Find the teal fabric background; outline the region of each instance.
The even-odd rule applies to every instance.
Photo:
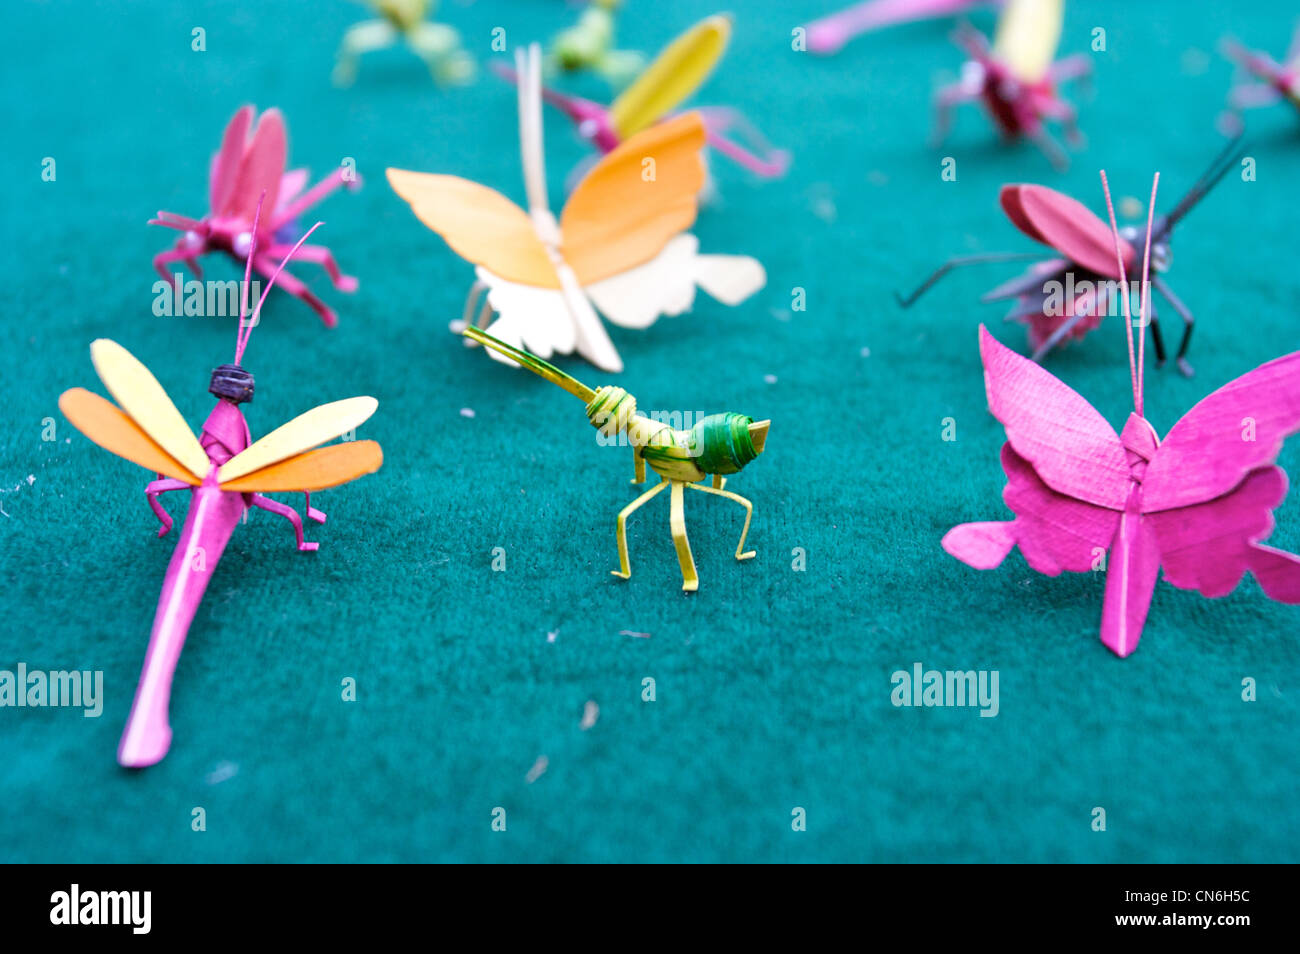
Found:
[[[766,185],[715,158],[722,198],[696,226],[704,250],[755,254],[768,266],[768,288],[734,310],[700,296],[693,314],[613,336],[628,365],[619,379],[647,408],[740,412],[774,420],[766,453],[732,484],[755,502],[751,562],[732,560],[739,508],[698,497],[687,506],[702,588],[683,596],[661,497],[632,520],[632,581],[615,580],[614,515],[633,495],[628,452],[599,447],[577,401],[541,380],[497,366],[448,335],[472,273],[386,186],[384,166],[461,174],[521,198],[513,91],[486,71],[472,87],[440,92],[403,52],[366,59],[353,89],[329,85],[335,46],[361,7],[325,2],[119,4],[58,1],[7,5],[3,35],[5,303],[0,339],[7,420],[0,434],[0,568],[4,578],[0,668],[103,669],[107,702],[98,720],[67,709],[0,709],[0,859],[71,861],[1281,861],[1298,857],[1297,609],[1269,602],[1252,580],[1216,602],[1159,583],[1140,650],[1120,661],[1098,642],[1102,576],[1039,577],[1015,553],[1000,570],[978,574],[944,554],[938,540],[955,522],[1002,517],[1001,429],[987,413],[975,334],[980,321],[1022,350],[1024,333],[976,298],[1017,266],[955,275],[907,313],[891,300],[949,254],[1032,247],[999,214],[995,191],[1004,181],[1042,181],[1102,209],[1097,169],[1105,165],[1118,196],[1145,197],[1158,169],[1166,209],[1222,145],[1213,127],[1231,72],[1213,49],[1225,31],[1281,56],[1290,35],[1290,3],[1071,3],[1062,52],[1087,51],[1094,27],[1107,31],[1091,95],[1076,94],[1089,144],[1061,176],[1032,148],[1000,145],[980,110],[963,111],[947,146],[928,148],[930,94],[962,61],[939,22],[860,39],[832,60],[791,51],[791,28],[836,2],[741,4],[728,57],[697,101],[740,107],[795,158],[787,179]],[[208,162],[228,118],[244,102],[286,111],[292,162],[321,174],[350,155],[367,182],[319,207],[324,241],[362,285],[353,297],[330,290],[317,269],[297,268],[341,313],[333,332],[287,295],[274,295],[245,357],[259,390],[246,415],[256,436],[317,403],[368,392],[381,407],[360,433],[384,445],[381,472],[317,498],[330,520],[309,530],[320,552],[297,554],[286,522],[258,511],[236,533],[193,624],[173,689],[171,755],[143,773],[118,769],[112,756],[131,701],[173,536],[160,541],[142,492],[148,475],[87,442],[57,412],[58,393],[77,384],[100,391],[86,345],[109,335],[145,361],[197,429],[209,410],[208,371],[232,355],[232,321],[153,316],[151,259],[173,236],[144,223],[157,209],[204,214]],[[1300,159],[1294,113],[1282,105],[1251,117],[1257,182],[1232,174],[1177,232],[1171,283],[1196,310],[1195,380],[1148,369],[1147,415],[1162,433],[1208,390],[1299,345],[1294,230]],[[889,674],[919,661],[928,668],[999,670],[1001,710],[894,708]],[[1048,365],[1118,424],[1130,406],[1121,326],[1113,322]],[[443,3],[482,66],[494,26],[514,44],[550,37],[577,15],[566,3]],[[623,45],[652,52],[714,5],[632,0],[620,22]],[[552,197],[585,150],[558,114],[546,113]],[[1277,511],[1276,546],[1300,549],[1300,506],[1293,497]],[[608,378],[569,359],[560,364],[594,386]],[[208,258],[209,277],[234,277],[230,262]],[[595,727],[579,728],[586,701],[600,705]],[[1094,806],[1107,809],[1107,832],[1089,829]],[[940,180],[942,157],[957,159],[957,181]],[[191,29],[206,29],[207,52],[191,52]],[[358,701],[340,701],[343,678],[356,678]],[[806,289],[807,311],[791,313],[792,289]],[[793,808],[807,810],[807,832],[791,831]],[[1245,677],[1258,682],[1258,702],[1241,701]],[[489,827],[495,806],[508,812],[504,834]],[[45,156],[57,160],[57,181],[40,180]],[[1280,461],[1300,474],[1300,441]],[[505,548],[507,571],[492,572],[492,548]],[[206,809],[207,831],[190,830],[194,807]],[[940,440],[945,417],[956,419],[957,441]],[[641,701],[644,678],[656,679],[657,701]],[[57,421],[57,441],[41,441],[44,418]],[[600,96],[599,81],[567,86]]]

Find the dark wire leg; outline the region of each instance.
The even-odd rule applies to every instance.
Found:
[[[954,268],[977,264],[994,263],[1042,258],[1042,252],[1029,252],[1025,253],[991,253],[954,257],[944,263],[937,269],[915,290],[909,295],[905,297],[895,291],[895,297],[900,307],[908,308],[922,295]]]
[[[1195,318],[1187,307],[1158,276],[1152,278],[1152,283],[1156,289],[1171,305],[1185,323],[1184,331],[1178,352],[1176,356],[1176,363],[1181,373],[1188,377],[1193,376],[1194,370],[1185,356],[1189,346]]]

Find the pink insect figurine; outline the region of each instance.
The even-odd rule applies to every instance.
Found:
[[[283,117],[277,108],[265,111],[254,125],[255,109],[246,105],[235,114],[226,128],[219,152],[213,157],[210,172],[209,214],[198,220],[162,211],[150,223],[183,232],[173,248],[154,257],[154,267],[166,282],[173,281],[166,268],[170,262],[183,261],[201,278],[198,257],[210,252],[223,251],[244,265],[255,245],[259,253],[251,261],[253,270],[267,278],[302,232],[295,219],[342,185],[357,189],[361,181],[353,171],[342,168],[303,192],[309,178],[306,168],[286,171],[287,135]],[[302,245],[297,258],[323,267],[337,288],[345,292],[356,291],[356,278],[342,274],[330,250],[323,246]],[[337,314],[296,277],[285,271],[278,277],[281,288],[308,304],[329,328],[337,325]],[[265,194],[270,212],[256,237],[251,231],[261,195]]]
[[[1067,154],[1047,130],[1047,121],[1059,122],[1065,130],[1067,143],[1077,148],[1084,140],[1077,127],[1075,108],[1057,92],[1062,84],[1091,74],[1091,61],[1082,53],[1054,62],[1062,31],[1064,0],[1007,0],[999,19],[991,47],[984,35],[966,23],[955,32],[954,39],[972,58],[963,65],[961,79],[937,92],[935,142],[942,142],[950,127],[953,108],[960,104],[982,100],[1005,138],[1013,140],[1023,136],[1036,144],[1058,170],[1068,166]]]
[[[270,492],[305,492],[307,516],[323,524],[326,515],[311,506],[311,493],[346,482],[379,469],[383,452],[373,440],[318,446],[350,431],[369,418],[378,405],[372,397],[357,397],[317,407],[253,442],[239,404],[253,400],[253,376],[240,366],[245,348],[278,269],[246,322],[248,285],[255,255],[247,257],[235,362],[214,369],[209,390],[218,400],[197,439],[149,369],[117,343],[101,338],[90,346],[97,373],[117,404],[79,387],[66,391],[58,402],[63,415],[91,441],[160,475],[145,488],[149,503],[162,525],[158,535],[166,535],[174,522],[157,500],[159,494],[182,489],[191,491],[188,513],[164,580],[149,645],[131,713],[119,745],[118,760],[124,766],[145,767],[164,758],[172,737],[168,714],[172,679],[190,624],[230,536],[250,508],[260,508],[290,520],[300,551],[314,551],[319,544],[304,541],[302,520],[294,509],[263,495]],[[285,255],[281,268],[306,240],[306,234]],[[258,231],[254,229],[249,251],[256,253]]]
[[[949,259],[907,297],[897,296],[900,306],[907,308],[951,270],[960,266],[1029,259],[1038,260],[1026,273],[983,294],[981,302],[1014,301],[1007,318],[1027,324],[1033,360],[1040,361],[1061,343],[1082,338],[1098,326],[1108,311],[1116,308],[1116,282],[1121,277],[1110,249],[1109,228],[1081,202],[1047,187],[1026,184],[1003,185],[999,203],[1012,224],[1030,238],[1050,247],[1054,255],[1044,260],[1041,253],[987,253]],[[1233,140],[1169,213],[1156,219],[1153,240],[1153,285],[1184,321],[1184,331],[1176,357],[1178,367],[1187,377],[1194,373],[1186,357],[1193,326],[1193,314],[1160,276],[1172,266],[1170,243],[1174,227],[1211,190],[1240,157],[1239,143]],[[1130,272],[1136,268],[1136,250],[1132,244],[1140,237],[1137,228],[1127,227],[1120,232],[1123,267]],[[1158,367],[1165,362],[1167,354],[1154,306],[1148,315]]]
[[[1273,528],[1272,509],[1280,505],[1288,491],[1286,473],[1274,463],[1285,438],[1300,429],[1300,351],[1272,360],[1213,392],[1193,407],[1161,441],[1143,414],[1143,336],[1139,333],[1136,359],[1127,290],[1123,298],[1134,409],[1119,435],[1085,399],[1040,366],[1003,347],[981,325],[980,344],[990,411],[1005,427],[1007,441],[1000,456],[1008,481],[1002,498],[1015,515],[1014,520],[963,524],[950,530],[941,541],[945,551],[978,570],[995,569],[1017,545],[1031,569],[1046,575],[1106,569],[1106,582],[1100,629],[1101,641],[1121,658],[1137,649],[1160,568],[1169,584],[1213,598],[1229,594],[1249,569],[1271,599],[1300,604],[1300,557],[1262,544]],[[1157,176],[1153,184],[1142,267],[1142,315],[1146,316]],[[1123,251],[1104,171],[1102,177],[1120,283],[1128,287]]]
[[[541,96],[568,116],[577,126],[579,134],[606,155],[628,138],[664,119],[703,84],[725,51],[732,27],[729,17],[717,14],[703,20],[676,38],[609,106],[543,88]],[[789,165],[789,154],[770,145],[763,136],[735,109],[713,107],[694,109],[704,119],[708,146],[763,179],[783,176]],[[493,69],[509,81],[517,82],[514,71],[495,63]]]
[[[1231,38],[1225,38],[1220,45],[1222,53],[1249,76],[1248,80],[1234,82],[1228,97],[1229,108],[1220,118],[1220,126],[1228,135],[1240,135],[1244,125],[1240,113],[1247,109],[1269,106],[1285,99],[1295,108],[1300,109],[1300,23],[1294,31],[1284,62],[1280,64],[1266,53],[1249,50]]]
[[[914,21],[958,16],[980,6],[996,5],[999,0],[867,0],[807,24],[806,42],[808,51],[822,55],[830,55],[838,52],[851,40],[861,35],[886,27]]]

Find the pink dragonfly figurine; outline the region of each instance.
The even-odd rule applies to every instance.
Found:
[[[1091,74],[1091,61],[1083,53],[1054,62],[1064,20],[1064,0],[1007,0],[998,20],[995,36],[991,47],[984,35],[966,23],[955,32],[954,39],[972,58],[963,65],[961,79],[937,92],[935,142],[942,142],[950,127],[953,108],[960,104],[982,100],[1005,139],[1027,138],[1038,146],[1058,170],[1068,166],[1068,155],[1047,130],[1047,121],[1061,122],[1069,145],[1079,147],[1084,140],[1077,127],[1076,109],[1057,91],[1062,84]]]
[[[168,714],[172,679],[190,624],[230,536],[250,508],[259,508],[289,519],[300,551],[316,550],[318,543],[304,541],[302,520],[294,509],[263,495],[270,492],[305,492],[307,516],[323,524],[326,515],[311,506],[311,492],[333,487],[379,469],[383,452],[373,440],[319,446],[351,431],[371,416],[378,405],[373,397],[359,397],[320,406],[297,417],[254,443],[239,404],[253,400],[253,376],[241,367],[243,352],[278,269],[246,322],[248,283],[255,256],[248,257],[234,362],[214,369],[209,390],[219,399],[197,438],[151,372],[122,346],[105,338],[91,343],[91,354],[97,373],[117,404],[79,387],[66,391],[59,399],[60,410],[79,431],[95,443],[160,475],[145,488],[148,501],[161,523],[160,537],[169,531],[173,521],[157,500],[159,494],[184,489],[192,492],[188,513],[164,580],[140,681],[117,755],[120,765],[137,768],[155,764],[167,754],[172,736]],[[281,268],[306,240],[305,234],[279,264]],[[255,228],[249,251],[255,253],[258,233]]]
[[[830,55],[838,52],[851,40],[861,35],[886,27],[909,22],[962,15],[977,7],[997,4],[999,0],[865,0],[838,12],[809,23],[806,29],[807,48],[811,52],[822,55]]]
[[[200,279],[202,275],[197,258],[210,252],[222,251],[244,265],[255,245],[259,251],[251,261],[253,270],[263,277],[269,276],[301,233],[296,218],[343,184],[355,191],[361,181],[354,172],[341,168],[304,192],[308,177],[307,169],[286,170],[287,136],[284,119],[278,109],[267,110],[254,125],[255,109],[246,105],[235,114],[226,128],[219,152],[213,157],[210,172],[210,213],[200,221],[161,210],[151,223],[183,232],[173,248],[154,257],[154,269],[168,282],[173,280],[165,268],[169,262],[184,261]],[[356,291],[357,279],[343,274],[326,246],[308,246],[300,248],[298,258],[323,267],[337,288],[345,292]],[[295,276],[283,271],[278,281],[281,287],[310,306],[329,328],[337,325],[337,314]],[[251,231],[261,195],[265,193],[270,213],[256,237]]]
[[[1270,106],[1284,99],[1300,110],[1300,24],[1296,26],[1284,61],[1279,63],[1266,53],[1250,50],[1231,38],[1225,38],[1221,44],[1221,51],[1247,75],[1250,79],[1235,81],[1228,95],[1228,110],[1220,117],[1220,126],[1228,135],[1239,135],[1244,127],[1240,112],[1248,109]]]
[[[576,124],[579,134],[606,155],[627,139],[664,119],[703,84],[725,51],[732,27],[729,17],[717,14],[702,21],[675,39],[609,107],[587,100],[543,88],[543,98],[566,114]],[[789,166],[789,153],[775,148],[737,110],[726,108],[696,108],[704,120],[708,146],[762,178],[774,178],[783,175]],[[512,82],[517,82],[515,71],[496,63],[493,70]]]
[[[981,302],[1014,301],[1007,318],[1027,324],[1034,361],[1040,361],[1061,343],[1082,338],[1098,326],[1108,311],[1117,307],[1113,293],[1120,275],[1110,248],[1110,230],[1082,202],[1039,184],[1004,185],[1000,194],[1001,207],[1013,225],[1030,238],[1050,247],[1053,256],[1043,260],[1042,253],[987,253],[953,258],[944,263],[908,297],[897,296],[901,306],[907,308],[954,267],[1028,259],[1038,260],[1027,272],[982,295]],[[1193,326],[1193,314],[1160,276],[1172,266],[1171,240],[1173,229],[1237,162],[1242,152],[1236,139],[1217,156],[1209,168],[1168,214],[1157,218],[1153,238],[1153,285],[1184,321],[1184,331],[1175,361],[1187,377],[1194,373],[1186,356]],[[1137,229],[1128,226],[1120,232],[1123,265],[1126,270],[1135,270]],[[1149,319],[1158,367],[1164,363],[1167,354],[1154,306]]]
[[[1100,629],[1101,641],[1121,658],[1137,649],[1160,568],[1169,584],[1214,598],[1230,593],[1249,569],[1272,600],[1300,604],[1300,557],[1262,544],[1273,528],[1272,509],[1280,505],[1288,491],[1286,473],[1274,463],[1285,438],[1300,429],[1300,351],[1268,362],[1217,390],[1194,406],[1161,441],[1143,413],[1143,336],[1139,333],[1136,359],[1123,249],[1104,172],[1102,176],[1124,309],[1134,409],[1119,435],[1085,399],[1041,367],[1002,346],[981,325],[980,344],[990,411],[1005,427],[1007,439],[1001,456],[1008,483],[1002,498],[1015,515],[1014,520],[961,524],[948,532],[941,543],[948,553],[979,570],[994,569],[1017,545],[1031,569],[1046,575],[1106,569],[1106,582]],[[1143,262],[1141,315],[1146,318],[1150,297],[1148,280],[1157,177],[1152,189]]]

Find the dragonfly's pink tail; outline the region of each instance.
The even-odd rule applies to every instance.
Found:
[[[126,767],[144,767],[157,763],[166,755],[172,738],[168,711],[173,676],[191,622],[226,544],[245,509],[240,495],[220,492],[213,480],[194,490],[185,524],[167,570],[143,668],[128,721],[119,744],[117,760]]]

